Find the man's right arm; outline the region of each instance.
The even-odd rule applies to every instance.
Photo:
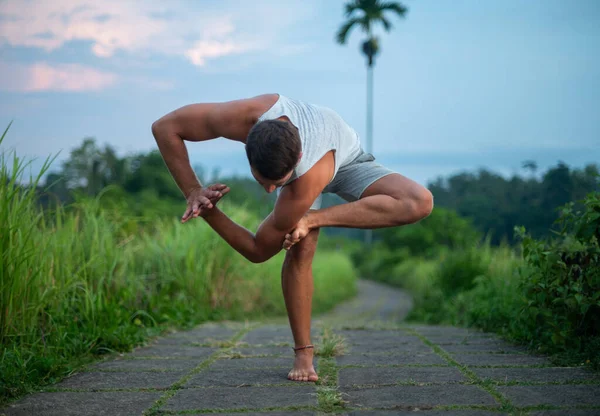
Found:
[[[184,141],[204,141],[222,137],[234,140],[244,140],[251,125],[251,99],[221,103],[208,103],[187,105],[167,114],[152,124],[152,131],[162,156],[169,170],[180,189],[187,198],[191,191],[202,186],[190,165],[188,153]]]
[[[160,152],[167,167],[179,188],[187,199],[193,190],[201,187],[201,183],[194,172],[189,161],[187,149],[182,138],[173,127],[159,120],[152,125],[152,131],[158,146]]]

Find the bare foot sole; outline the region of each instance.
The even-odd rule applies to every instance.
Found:
[[[297,351],[293,369],[289,372],[288,377],[289,380],[297,381],[314,382],[318,381],[318,376],[314,369],[313,362],[313,354],[312,350],[305,350]]]

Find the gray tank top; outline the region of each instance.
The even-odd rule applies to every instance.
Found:
[[[302,147],[302,156],[300,161],[288,183],[306,173],[330,150],[334,151],[335,164],[333,178],[337,173],[339,168],[351,162],[359,155],[361,150],[359,137],[355,130],[348,125],[336,112],[328,108],[295,100],[279,95],[278,99],[274,105],[260,117],[258,121],[270,120],[285,116],[298,128]]]

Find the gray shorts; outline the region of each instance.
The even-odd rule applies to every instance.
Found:
[[[367,188],[376,181],[386,176],[395,172],[387,168],[376,162],[374,156],[361,150],[361,153],[350,163],[340,168],[332,181],[324,189],[322,193],[334,193],[350,203],[359,199]],[[322,201],[322,194],[320,194],[309,209],[320,209]],[[281,189],[282,188],[278,188],[278,195]]]

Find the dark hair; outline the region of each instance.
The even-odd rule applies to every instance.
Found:
[[[258,123],[253,126],[248,135],[246,143],[246,152],[250,165],[262,176],[267,179],[274,180],[278,180],[286,176],[289,172],[293,170],[299,160],[301,149],[301,142],[298,131],[295,126],[285,121],[275,120],[266,120]]]

